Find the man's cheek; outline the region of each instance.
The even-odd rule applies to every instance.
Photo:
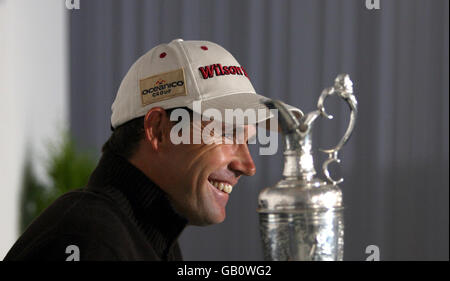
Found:
[[[233,156],[235,152],[236,148],[236,145],[229,145],[223,144],[221,145],[216,145],[216,147],[211,151],[210,155],[211,161],[215,164],[222,167],[227,164],[233,160]]]
[[[204,149],[199,153],[198,153],[194,164],[195,166],[201,169],[200,173],[205,173],[209,174],[215,170],[219,168],[223,167],[224,158],[222,154],[222,153],[219,152],[217,148],[215,148],[209,147]]]

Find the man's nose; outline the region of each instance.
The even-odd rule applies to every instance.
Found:
[[[233,160],[230,164],[230,168],[248,176],[253,176],[256,172],[256,168],[248,148],[247,144],[236,144],[235,158]]]

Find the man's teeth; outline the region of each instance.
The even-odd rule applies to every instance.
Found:
[[[222,191],[227,193],[231,193],[232,189],[232,186],[228,184],[223,182],[211,181],[209,182],[218,189]]]

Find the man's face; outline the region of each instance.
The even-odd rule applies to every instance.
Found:
[[[256,134],[256,127],[252,125],[243,126],[243,143],[237,144],[235,139],[233,144],[218,143],[207,144],[203,142],[199,144],[192,144],[192,130],[196,126],[191,124],[191,144],[174,144],[166,138],[161,147],[158,159],[163,166],[158,176],[161,180],[160,186],[165,190],[176,210],[188,219],[190,224],[197,225],[204,225],[220,223],[226,218],[225,208],[230,195],[216,187],[212,184],[222,183],[235,186],[242,174],[250,176],[255,175],[255,167],[246,142]],[[214,138],[225,138],[224,136],[215,134]],[[204,128],[207,122],[202,122],[200,127]],[[221,131],[225,135],[225,130]]]

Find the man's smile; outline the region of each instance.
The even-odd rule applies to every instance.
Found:
[[[223,213],[224,211],[229,198],[229,194],[223,191],[220,191],[220,189],[216,187],[208,181],[207,180],[207,184],[212,192],[213,195],[217,204],[221,207],[222,211]]]
[[[236,177],[234,173],[226,169],[221,169],[210,174],[208,178],[209,183],[213,186],[219,190],[228,194],[232,191],[234,185],[236,185],[239,177]]]
[[[222,191],[228,194],[231,193],[233,187],[232,185],[227,183],[228,182],[214,181],[208,180],[211,185],[212,185],[221,191]]]

